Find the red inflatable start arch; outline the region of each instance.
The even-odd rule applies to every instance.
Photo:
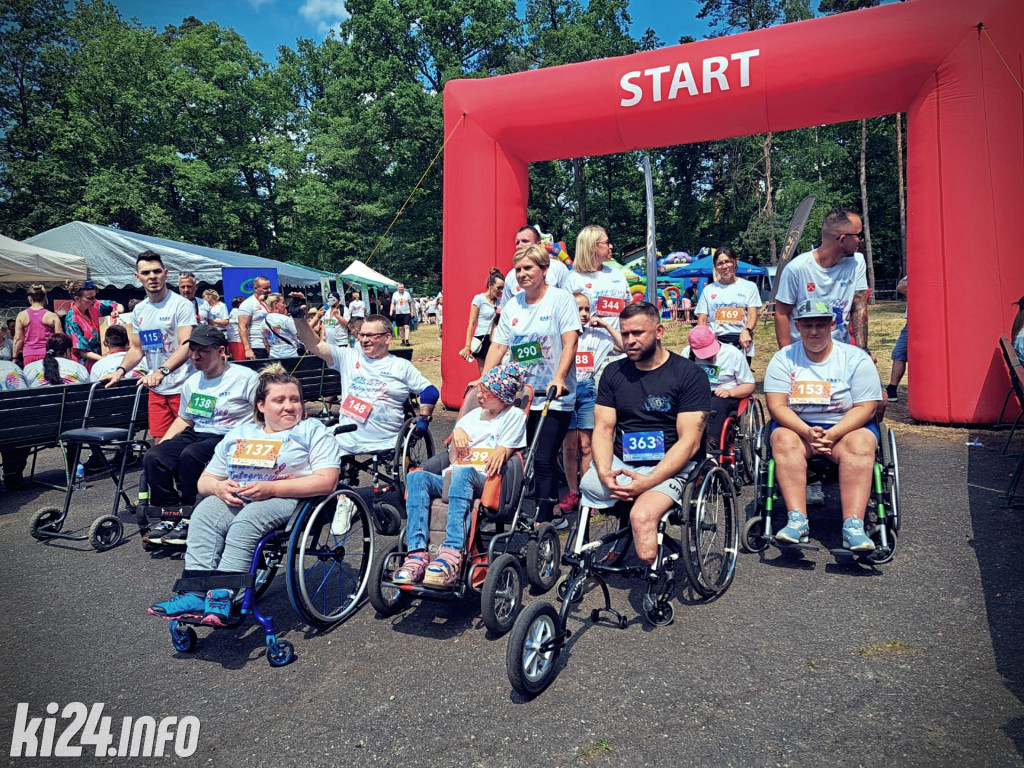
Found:
[[[446,135],[453,131],[444,159],[444,224],[443,283],[449,327],[442,354],[443,401],[456,407],[476,367],[458,357],[472,296],[482,289],[490,266],[510,269],[514,231],[526,221],[528,162],[612,153],[834,123],[905,111],[908,115],[908,258],[913,287],[909,300],[911,373],[910,412],[918,420],[980,424],[995,421],[1008,383],[996,350],[998,335],[1009,331],[1012,302],[1024,293],[1024,90],[1024,3],[1019,0],[913,0],[906,2],[621,57],[491,78],[449,82],[444,92]],[[558,105],[553,108],[524,109],[522,105]]]

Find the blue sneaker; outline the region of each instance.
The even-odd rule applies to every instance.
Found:
[[[205,603],[203,598],[191,592],[177,594],[169,600],[154,605],[148,608],[148,614],[168,619],[173,619],[187,616],[197,618],[203,615]]]
[[[806,542],[809,534],[809,524],[806,515],[797,510],[793,510],[788,513],[788,524],[776,534],[776,539],[781,542],[794,544]]]
[[[229,621],[232,603],[233,591],[229,589],[215,589],[207,592],[201,623],[206,626],[221,627],[229,626]]]
[[[865,533],[863,521],[858,518],[849,518],[844,522],[842,534],[844,547],[849,550],[855,552],[871,552],[875,550],[875,545]]]

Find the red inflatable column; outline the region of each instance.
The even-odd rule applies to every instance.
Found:
[[[461,83],[453,81],[445,89],[445,136],[454,131],[445,150],[444,167],[444,205],[442,275],[444,299],[444,331],[441,362],[442,400],[447,407],[460,408],[467,383],[477,377],[476,365],[459,357],[465,338],[472,298],[485,289],[487,276],[493,265],[506,272],[511,268],[515,229],[524,224],[528,195],[528,164],[509,155],[473,121],[472,113],[464,115],[459,97]]]
[[[915,418],[932,422],[981,423],[995,422],[1008,382],[995,347],[1000,334],[1009,332],[1011,302],[1024,293],[1024,263],[1020,247],[1020,205],[1024,197],[1024,96],[987,37],[971,28],[938,69],[908,111],[908,271],[912,278],[909,293],[910,414]],[[985,26],[1020,80],[1024,33],[1020,8],[1005,4]]]

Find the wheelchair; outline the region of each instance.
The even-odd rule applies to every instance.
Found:
[[[467,518],[461,569],[456,585],[448,588],[419,584],[394,583],[393,577],[408,554],[403,531],[398,543],[379,553],[373,567],[369,588],[369,601],[381,616],[391,616],[406,608],[413,598],[451,600],[479,595],[483,622],[493,635],[500,636],[509,631],[522,608],[524,572],[529,583],[538,590],[549,591],[561,574],[559,563],[562,544],[552,523],[544,523],[535,529],[533,516],[524,512],[540,430],[539,424],[525,456],[518,451],[508,459],[499,475],[487,480],[483,491]],[[432,502],[428,548],[431,557],[435,556],[443,543],[447,521],[449,476],[446,480],[442,497]],[[533,395],[532,387],[523,385],[513,406],[529,411]],[[472,389],[464,399],[460,416],[477,406],[476,392]],[[446,451],[425,468],[440,473],[447,464]],[[541,418],[542,425],[555,392],[549,390]]]
[[[418,434],[415,428],[420,403],[415,395],[410,395],[403,407],[405,419],[393,449],[367,454],[347,455],[342,458],[340,481],[354,488],[360,486],[360,473],[367,473],[372,480],[372,510],[377,532],[386,536],[394,536],[401,530],[402,518],[400,509],[392,504],[381,501],[384,495],[392,491],[404,499],[407,475],[435,455],[434,441],[430,433]]]
[[[105,382],[96,382],[90,386],[80,429],[64,430],[60,435],[60,442],[65,451],[67,477],[63,507],[44,507],[35,512],[30,520],[30,535],[37,540],[59,539],[88,542],[97,551],[106,551],[118,545],[123,539],[124,527],[117,513],[122,500],[131,515],[139,510],[124,490],[124,482],[129,456],[138,457],[149,447],[148,442],[134,439],[141,398],[146,389],[129,382],[110,393],[102,393],[104,406],[94,410],[94,401],[99,401],[98,388],[104,387]],[[76,471],[81,458],[83,447],[91,448],[94,456],[100,457],[105,470],[115,485],[114,499],[110,513],[97,518],[92,522],[87,535],[77,535],[61,531],[69,514],[77,480]],[[94,411],[106,408],[108,415],[126,405],[129,397],[132,401],[131,413],[127,427],[90,426],[90,420],[103,421],[104,416]],[[112,462],[106,451],[116,451]]]
[[[830,552],[835,556],[846,557],[852,556],[868,565],[880,565],[890,562],[896,554],[901,517],[898,449],[896,436],[884,422],[876,421],[880,436],[873,469],[871,491],[864,519],[865,532],[875,545],[875,551],[860,554],[841,548],[831,548]],[[755,494],[755,512],[745,523],[742,540],[744,550],[748,552],[763,552],[770,544],[781,548],[817,550],[817,546],[809,544],[789,544],[775,541],[774,531],[782,528],[784,524],[775,526],[773,522],[775,503],[783,498],[775,479],[775,461],[772,457],[769,430],[766,425],[761,431],[757,443]],[[819,480],[838,481],[838,467],[825,457],[813,457],[808,462],[808,483]],[[779,516],[786,514],[784,502]]]
[[[559,610],[547,601],[536,601],[527,606],[515,621],[506,649],[506,671],[512,687],[523,696],[532,697],[543,691],[555,679],[557,659],[573,633],[566,626],[574,605],[583,601],[588,585],[601,588],[604,606],[591,610],[590,621],[595,624],[607,620],[611,626],[626,629],[628,619],[612,607],[606,578],[613,575],[643,579],[646,587],[641,601],[646,619],[656,627],[671,624],[674,612],[670,601],[675,591],[675,566],[681,560],[687,583],[698,597],[705,599],[716,598],[726,591],[734,579],[739,537],[736,494],[728,472],[711,457],[688,463],[683,470],[684,490],[681,505],[670,508],[659,520],[657,531],[658,548],[655,561],[651,566],[625,564],[632,540],[628,503],[620,502],[608,509],[581,507],[580,518],[570,534],[562,562],[571,569],[556,591],[561,601]]]
[[[735,489],[739,489],[755,481],[757,440],[764,423],[764,410],[761,401],[752,395],[740,400],[736,414],[728,416],[723,425],[718,445],[719,449],[713,454],[721,466],[729,472]]]
[[[273,618],[260,610],[258,603],[282,565],[286,568],[288,600],[303,622],[318,629],[326,629],[344,620],[357,608],[364,597],[375,540],[370,510],[360,495],[349,486],[339,485],[338,489],[326,497],[303,500],[285,525],[266,534],[255,548],[249,573],[180,579],[174,584],[174,591],[204,591],[221,588],[236,589],[229,623],[224,629],[236,628],[251,615],[264,630],[268,662],[273,667],[284,666],[295,659],[293,644],[277,638]],[[200,623],[201,617],[182,616],[168,622],[172,644],[180,653],[193,653],[199,639],[193,626]]]

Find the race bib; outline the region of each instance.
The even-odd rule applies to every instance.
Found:
[[[829,405],[831,401],[831,382],[823,381],[794,381],[791,385],[791,389],[788,401],[790,405]]]
[[[345,398],[340,407],[340,413],[349,417],[361,425],[366,423],[374,406],[370,403],[350,395]]]
[[[649,461],[659,461],[665,457],[665,439],[663,431],[651,431],[649,432],[636,432],[624,433],[622,437],[622,457],[624,462]]]
[[[536,365],[544,360],[542,345],[540,341],[531,341],[511,346],[512,357],[519,363],[525,366]]]
[[[465,455],[458,458],[455,463],[456,465],[471,466],[482,470],[494,449],[490,448],[471,448]]]
[[[163,349],[163,338],[161,329],[151,329],[149,330],[142,330],[139,335],[142,348],[145,350]]]
[[[578,351],[575,356],[575,366],[578,371],[586,373],[594,371],[595,363],[595,356],[593,351]]]
[[[737,307],[721,307],[716,310],[715,317],[716,323],[729,324],[733,324],[743,322],[746,314],[745,308]]]
[[[606,296],[598,296],[593,315],[602,317],[609,316],[619,316],[625,307],[625,299],[621,298]]]
[[[197,392],[192,394],[186,406],[186,414],[193,416],[197,416],[207,418],[213,418],[215,405],[217,398],[202,394]]]
[[[721,366],[713,365],[699,364],[699,367],[707,374],[710,384],[718,384],[721,368]]]
[[[229,465],[238,467],[245,466],[263,468],[272,468],[276,466],[279,454],[283,446],[283,442],[279,440],[247,440],[239,439],[236,443],[234,451],[229,461]]]

